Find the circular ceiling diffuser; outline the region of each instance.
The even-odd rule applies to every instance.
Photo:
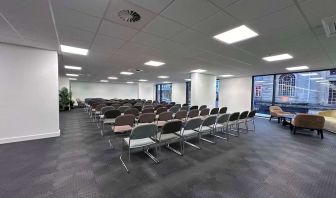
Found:
[[[122,20],[127,22],[131,22],[131,23],[139,21],[141,18],[141,16],[136,12],[132,10],[121,10],[118,14],[118,15]]]

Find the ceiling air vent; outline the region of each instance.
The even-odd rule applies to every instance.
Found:
[[[135,22],[139,21],[141,18],[141,16],[136,12],[132,10],[121,10],[118,14],[119,17],[124,21],[132,23]]]
[[[334,16],[333,16],[322,19],[322,23],[327,36],[327,37],[331,37],[336,35],[336,15]]]

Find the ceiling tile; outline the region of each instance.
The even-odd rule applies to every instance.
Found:
[[[259,18],[264,17],[272,13],[294,5],[294,2],[291,0],[241,0],[237,2],[224,9],[232,15],[244,21],[251,21],[251,20]]]
[[[63,25],[72,27],[88,31],[95,32],[96,32],[97,29],[100,22],[100,19],[96,17],[91,16],[78,11],[73,10],[69,8],[57,6],[54,6],[54,11],[56,24],[59,25]]]
[[[53,4],[54,5],[58,6],[62,6],[70,8],[74,10],[75,10],[86,13],[87,14],[98,17],[102,17],[104,13],[105,8],[107,7],[108,3],[109,0],[52,0]]]
[[[141,7],[145,8],[153,12],[158,13],[159,13],[170,4],[173,0],[129,0],[129,1],[134,3]]]
[[[222,8],[225,8],[241,0],[209,0],[209,1]]]
[[[71,27],[68,26],[58,25],[57,29],[58,31],[59,38],[62,40],[75,40],[82,41],[90,43],[92,42],[95,34],[92,32],[87,31]]]
[[[132,40],[132,42],[133,42],[155,48],[163,45],[165,41],[166,40],[159,37],[155,36],[154,35],[143,32],[139,32]]]
[[[322,19],[326,17],[335,16],[336,14],[336,1],[334,0],[323,0],[323,2],[315,0],[307,0],[305,1],[300,3],[300,5],[303,11],[306,15],[309,21],[313,26],[317,26],[322,25],[321,20]]]
[[[185,29],[185,27],[175,22],[160,16],[158,16],[150,22],[142,31],[154,34],[155,34],[161,37],[170,38],[177,33],[180,32]]]
[[[102,35],[97,35],[94,42],[92,47],[91,50],[96,51],[98,51],[102,53],[109,53],[114,51],[122,46],[125,42],[125,41],[118,39]]]
[[[137,32],[137,30],[132,29],[128,27],[115,23],[104,20],[99,30],[99,33],[102,34],[120,39],[127,40],[129,40],[134,37]]]
[[[183,24],[187,26],[191,26],[200,21],[214,14],[220,10],[212,4],[207,1],[201,0],[185,0],[181,1],[175,1],[165,10],[160,15],[170,18]]]
[[[195,24],[192,28],[193,29],[208,35],[214,36],[215,35],[223,32],[233,28],[237,26],[241,23],[223,12],[218,12],[212,16],[200,22]]]
[[[147,25],[151,20],[155,18],[156,14],[146,9],[136,5],[136,4],[127,1],[119,0],[111,0],[111,2],[106,14],[105,17],[106,18],[116,23],[120,24],[124,26],[127,26],[131,28],[140,30],[141,29]],[[131,10],[136,12],[142,17],[139,21],[131,23],[132,22],[123,21],[118,15],[121,10]]]

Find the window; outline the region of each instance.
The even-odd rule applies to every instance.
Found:
[[[191,102],[191,81],[187,81],[189,82],[186,82],[186,104],[189,104],[190,106]]]
[[[322,70],[324,71],[303,72],[299,72],[284,74],[277,74],[262,76],[253,76],[253,92],[252,105],[259,115],[269,115],[269,106],[273,105],[280,106],[284,111],[300,113],[309,113],[316,114],[317,112],[329,109],[336,109],[336,77],[332,70]]]
[[[172,89],[172,85],[171,83],[168,83],[164,84],[160,84],[156,85],[156,101],[161,102],[159,103],[163,102],[170,103],[171,101]]]
[[[329,84],[329,91],[328,104],[336,104],[336,81],[330,81]]]
[[[278,82],[279,90],[279,96],[294,96],[295,92],[295,75],[293,74],[283,74],[279,76],[279,84]]]
[[[216,101],[215,102],[217,108],[219,105],[219,98],[220,84],[220,80],[217,79],[216,82]]]

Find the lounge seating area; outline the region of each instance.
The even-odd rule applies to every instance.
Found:
[[[330,111],[325,111],[319,112],[319,115],[324,117],[325,121],[323,129],[331,132],[336,133],[336,110],[328,110]]]

